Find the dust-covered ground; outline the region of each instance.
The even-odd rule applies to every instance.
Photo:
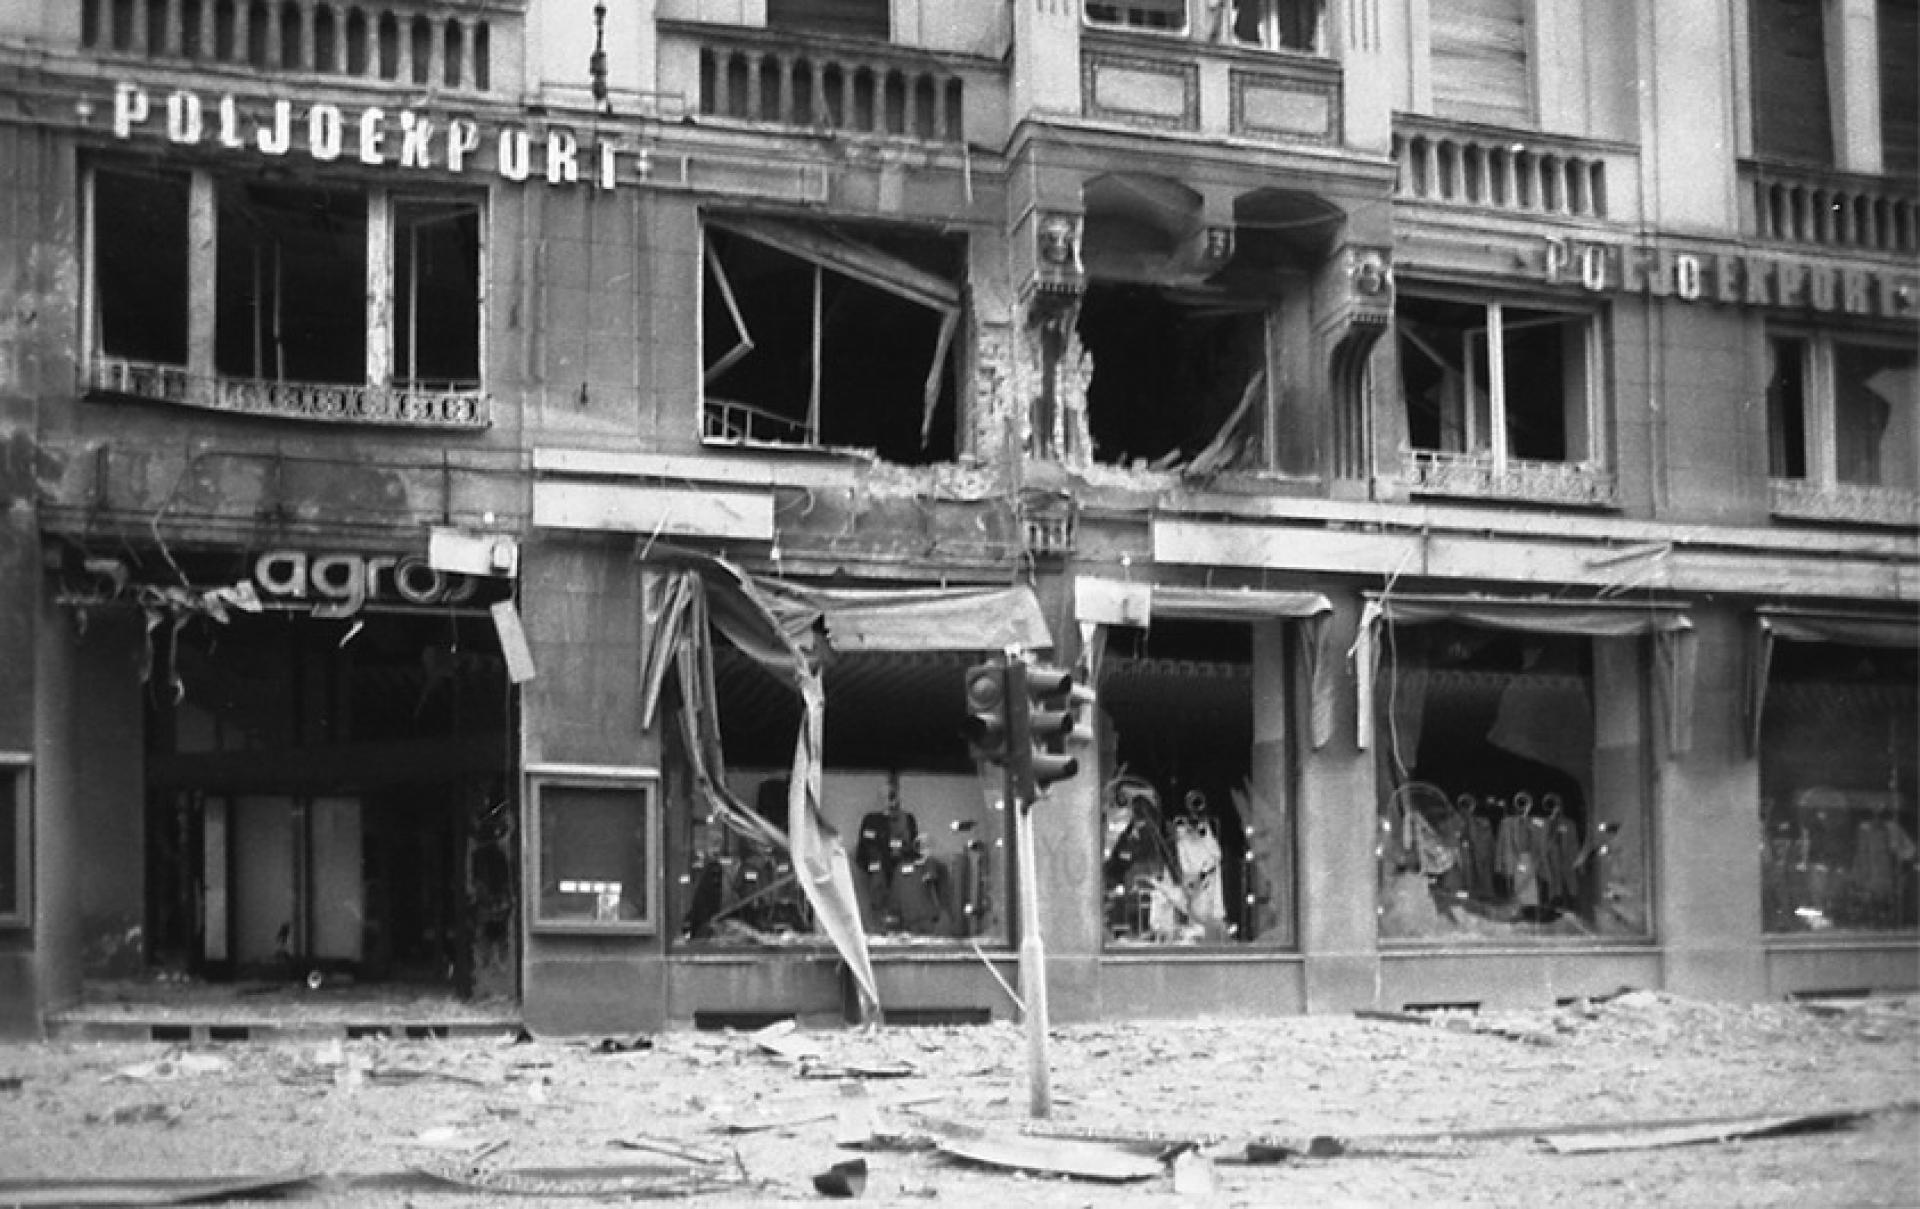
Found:
[[[1548,1011],[1407,1019],[1323,1017],[1086,1025],[1055,1029],[1050,1046],[1054,1128],[1211,1141],[1213,1162],[1128,1183],[1100,1183],[975,1166],[928,1147],[929,1134],[975,1128],[1013,1135],[1030,1123],[1026,1042],[1018,1025],[802,1032],[782,1036],[681,1032],[592,1043],[487,1038],[168,1045],[76,1043],[0,1046],[0,1205],[23,1177],[170,1177],[311,1172],[319,1178],[281,1198],[304,1204],[441,1207],[540,1203],[530,1195],[464,1190],[411,1172],[412,1168],[616,1168],[634,1183],[587,1199],[610,1204],[648,1190],[676,1190],[695,1206],[823,1203],[812,1177],[845,1160],[866,1160],[865,1203],[1088,1207],[1184,1203],[1243,1205],[1911,1206],[1920,1198],[1920,997],[1812,1004],[1720,1005],[1635,993]],[[1779,1136],[1589,1153],[1558,1153],[1541,1136],[1615,1122],[1643,1143],[1649,1122],[1874,1110],[1844,1127]],[[1345,1153],[1315,1158],[1281,1153],[1318,1134],[1342,1138]],[[1268,1139],[1267,1164],[1242,1164],[1248,1139]]]

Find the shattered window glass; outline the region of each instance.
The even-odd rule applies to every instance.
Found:
[[[1591,318],[1585,314],[1412,296],[1402,298],[1395,315],[1401,383],[1411,448],[1446,454],[1508,457],[1535,462],[1581,462],[1589,459]]]
[[[296,416],[324,410],[313,398],[332,399],[334,412],[372,400],[372,417],[390,410],[377,397],[390,390],[476,392],[481,383],[481,205],[477,200],[400,196],[209,171],[152,173],[105,163],[89,171],[88,386],[109,394]],[[308,384],[335,389],[317,395],[298,389]],[[189,281],[201,281],[205,296],[189,294]]]
[[[1265,416],[1266,312],[1263,306],[1142,285],[1093,282],[1086,289],[1078,320],[1078,336],[1092,364],[1086,391],[1087,418],[1097,462],[1143,469],[1169,469],[1188,466],[1201,459],[1228,464],[1258,464]]]
[[[1377,702],[1382,795],[1375,822],[1380,934],[1383,939],[1473,938],[1494,941],[1560,937],[1643,936],[1649,929],[1645,874],[1646,727],[1641,676],[1644,640],[1497,630],[1451,623],[1386,628]]]
[[[824,669],[825,725],[820,809],[847,849],[862,924],[875,947],[942,946],[976,938],[1005,940],[1010,919],[1010,817],[999,801],[997,769],[976,767],[965,739],[964,669],[979,656],[957,652],[836,652]],[[823,941],[787,853],[747,836],[696,802],[682,776],[684,745],[677,727],[668,727],[668,834],[679,870],[670,908],[683,943],[732,949]],[[792,690],[724,643],[715,648],[715,678],[727,780],[733,795],[780,831],[786,831],[793,745],[801,714]]]
[[[964,246],[958,239],[878,227],[848,227],[732,217],[710,221],[704,245],[705,273],[702,319],[705,393],[703,437],[711,443],[862,450],[898,464],[929,464],[953,459],[955,447]]]
[[[1913,492],[1920,483],[1920,357],[1910,345],[1835,339],[1825,333],[1773,333],[1769,334],[1767,394],[1769,433],[1769,473],[1773,479],[1804,481],[1820,492],[1852,486]]]
[[[1920,712],[1916,700],[1920,661],[1911,649],[1860,647],[1836,643],[1775,641],[1768,672],[1760,741],[1760,803],[1764,830],[1762,894],[1765,930],[1771,933],[1912,930],[1920,926],[1920,846],[1920,757]]]
[[[1256,679],[1277,689],[1286,677],[1278,643],[1266,648],[1268,665],[1256,671],[1253,625],[1156,619],[1150,628],[1109,627],[1100,663],[1098,700],[1112,747],[1103,746],[1103,916],[1108,947],[1179,945],[1290,945],[1294,939],[1292,788],[1283,726],[1254,728]]]

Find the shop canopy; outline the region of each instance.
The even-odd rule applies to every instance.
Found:
[[[1747,711],[1749,753],[1758,754],[1764,710],[1768,690],[1774,642],[1778,640],[1805,643],[1821,643],[1873,648],[1920,649],[1920,615],[1895,616],[1765,608],[1755,612],[1751,641]]]
[[[1075,617],[1086,633],[1084,642],[1090,674],[1097,675],[1103,625],[1117,625],[1147,628],[1156,614],[1183,620],[1248,622],[1277,620],[1296,621],[1296,652],[1307,674],[1311,696],[1310,742],[1316,750],[1330,741],[1334,720],[1334,661],[1326,656],[1332,605],[1324,595],[1309,592],[1238,588],[1191,587],[1130,582],[1083,576],[1075,580]]]
[[[655,545],[646,558],[643,725],[652,727],[669,670],[676,675],[682,699],[679,719],[695,791],[727,826],[752,839],[789,853],[801,888],[822,928],[853,973],[869,1014],[880,1006],[845,845],[821,813],[821,794],[825,697],[819,665],[823,649],[873,651],[951,651],[1049,648],[1052,640],[1033,593],[1026,587],[926,589],[822,589],[754,578],[724,559]],[[742,803],[727,786],[714,678],[712,641],[715,631],[792,688],[802,702],[802,720],[793,751],[785,830]]]
[[[1363,749],[1371,747],[1374,735],[1375,684],[1379,668],[1379,628],[1382,624],[1415,625],[1450,622],[1498,630],[1605,637],[1654,636],[1657,666],[1656,697],[1664,714],[1669,757],[1691,750],[1691,717],[1697,648],[1692,624],[1681,606],[1437,596],[1369,596],[1364,607],[1353,652],[1357,682],[1357,745]]]

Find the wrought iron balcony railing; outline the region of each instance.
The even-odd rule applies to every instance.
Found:
[[[96,354],[83,372],[83,387],[88,391],[139,398],[213,411],[311,421],[401,427],[471,430],[486,429],[491,423],[487,396],[480,389],[434,388],[412,385],[381,386],[274,381],[230,376],[208,377],[193,375],[180,367]]]
[[[1821,484],[1807,480],[1773,479],[1770,483],[1770,501],[1772,514],[1785,519],[1885,525],[1920,526],[1920,494],[1911,490],[1858,484]]]
[[[1428,450],[1409,450],[1405,455],[1402,469],[1412,494],[1578,506],[1611,506],[1616,500],[1616,480],[1612,474],[1589,464],[1504,458],[1498,464],[1491,453],[1459,453]]]

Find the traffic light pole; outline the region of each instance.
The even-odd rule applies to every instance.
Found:
[[[1030,1117],[1038,1120],[1051,1117],[1050,1069],[1048,1051],[1048,1011],[1045,950],[1041,932],[1032,802],[1015,801],[1016,843],[1020,865],[1022,937],[1020,947],[1020,984],[1023,994],[1027,1044]]]

